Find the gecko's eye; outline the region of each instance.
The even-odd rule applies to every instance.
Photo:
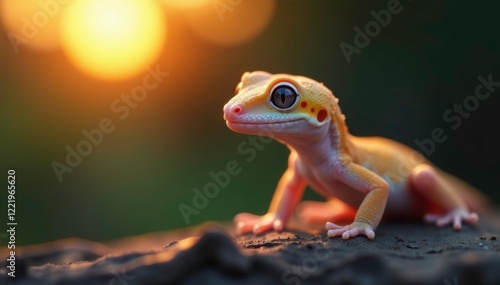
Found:
[[[287,82],[283,82],[275,85],[272,89],[270,93],[270,101],[274,107],[280,110],[288,110],[295,106],[298,98],[298,93],[295,87],[291,84]]]

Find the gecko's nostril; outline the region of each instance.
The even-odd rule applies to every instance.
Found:
[[[228,121],[238,121],[241,116],[244,112],[243,107],[239,104],[226,104],[224,107],[224,119]]]
[[[233,105],[230,110],[232,113],[236,114],[240,114],[242,111],[242,109],[240,105]]]

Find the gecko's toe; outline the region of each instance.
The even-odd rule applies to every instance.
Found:
[[[280,220],[278,219],[273,222],[273,227],[274,231],[278,232],[282,232],[284,228],[283,222]]]
[[[439,218],[436,222],[436,226],[441,227],[443,227],[451,223],[452,219],[452,217],[450,216],[446,216]]]
[[[374,239],[375,236],[375,232],[371,230],[365,230],[365,235],[370,239]]]
[[[343,234],[346,231],[343,229],[332,229],[327,232],[327,235],[330,237],[335,237]]]
[[[237,234],[243,234],[249,232],[251,232],[253,228],[253,224],[244,222],[239,222],[236,224],[236,228]]]
[[[457,231],[461,229],[462,227],[461,219],[460,216],[454,216],[453,221],[453,229]]]
[[[327,222],[325,226],[326,229],[328,230],[332,230],[341,229],[345,227],[343,226],[342,226],[329,222]]]
[[[439,215],[433,214],[426,214],[424,217],[424,221],[427,223],[436,223],[436,222],[440,217]]]
[[[477,213],[473,212],[468,215],[468,216],[464,218],[465,221],[472,224],[475,224],[479,221],[479,217]]]

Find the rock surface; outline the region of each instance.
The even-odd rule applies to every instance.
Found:
[[[292,231],[281,233],[271,233],[258,237],[248,235],[232,237],[230,228],[212,225],[206,225],[199,228],[146,235],[124,239],[107,244],[102,244],[76,239],[63,240],[19,249],[16,265],[16,278],[9,277],[4,265],[0,271],[0,284],[113,284],[117,285],[150,284],[403,284],[500,284],[500,212],[482,218],[481,222],[475,227],[466,226],[458,233],[449,228],[438,229],[433,226],[418,223],[382,225],[377,231],[377,237],[371,241],[364,237],[358,237],[345,241],[339,238],[328,239],[324,232],[313,234],[302,231]],[[8,251],[3,248],[0,255],[4,261]]]

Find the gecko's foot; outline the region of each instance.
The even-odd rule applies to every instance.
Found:
[[[369,239],[373,239],[375,236],[374,230],[372,226],[366,223],[360,222],[354,222],[349,225],[343,226],[338,225],[330,222],[327,222],[325,227],[328,231],[328,236],[331,237],[339,236],[341,235],[344,240],[360,235],[366,235]]]
[[[424,217],[425,222],[430,223],[435,223],[439,227],[443,227],[448,225],[452,225],[454,230],[460,230],[462,226],[462,221],[466,222],[470,224],[474,224],[478,222],[479,218],[477,214],[473,212],[472,213],[465,209],[455,209],[443,215],[430,214],[426,214]]]
[[[237,234],[242,234],[252,232],[257,235],[273,230],[277,232],[283,231],[284,227],[284,223],[282,219],[278,218],[275,214],[269,213],[262,216],[252,214],[248,213],[240,213],[234,217],[234,223],[236,226],[236,230]]]

